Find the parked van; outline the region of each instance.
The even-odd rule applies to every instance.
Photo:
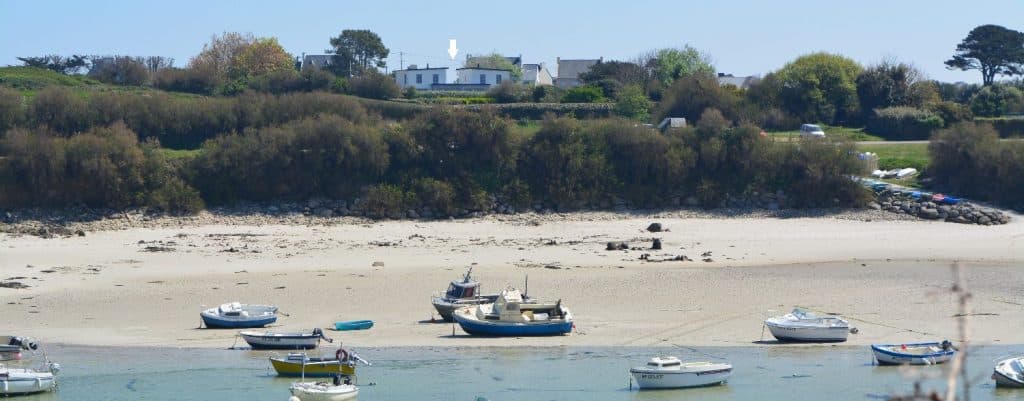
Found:
[[[817,125],[813,124],[803,124],[800,128],[800,134],[801,138],[824,138],[825,134],[821,127]]]

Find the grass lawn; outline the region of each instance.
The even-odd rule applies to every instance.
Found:
[[[832,126],[821,125],[821,126],[827,137],[837,139],[844,139],[852,141],[883,141],[886,139],[863,132],[863,128]],[[799,139],[799,130],[785,131],[767,132],[770,136],[777,139],[794,140]]]
[[[160,148],[159,153],[164,156],[168,160],[193,159],[200,155],[201,149],[188,150],[188,149],[183,150],[166,148]]]
[[[877,153],[879,157],[879,168],[884,170],[911,167],[924,171],[930,163],[930,157],[928,151],[928,144],[924,143],[882,143],[878,144],[860,144],[856,147],[862,151]]]

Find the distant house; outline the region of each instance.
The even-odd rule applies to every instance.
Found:
[[[553,85],[553,78],[543,62],[539,64],[522,64],[522,75],[520,82],[527,85]]]
[[[557,77],[554,81],[555,86],[564,89],[568,89],[582,85],[582,82],[578,76],[589,71],[592,66],[603,62],[603,57],[598,59],[576,59],[574,60],[557,58]]]
[[[448,68],[430,68],[428,64],[426,68],[420,69],[415,65],[410,65],[408,69],[394,71],[395,80],[399,87],[403,89],[409,87],[413,87],[419,90],[428,90],[432,89],[432,85],[439,84],[447,84],[447,80]]]
[[[313,55],[304,55],[302,60],[301,69],[315,67],[320,69],[324,69],[331,64],[334,54]]]
[[[731,74],[718,73],[718,78],[719,84],[723,86],[730,85],[734,86],[741,89],[748,89],[752,85],[757,82],[759,78],[755,76],[738,77]]]
[[[506,81],[511,81],[511,70],[503,69],[496,69],[476,67],[470,68],[461,68],[457,69],[457,83],[462,84],[489,85],[491,86],[500,84]]]
[[[687,123],[685,118],[677,117],[668,117],[670,118],[665,118],[659,123],[657,127],[659,131],[664,132],[672,128],[685,128]]]
[[[483,65],[490,56],[474,56],[467,53],[466,59],[465,66],[476,66]],[[522,60],[522,55],[513,57],[503,56],[502,57],[511,63],[513,67],[523,67]]]

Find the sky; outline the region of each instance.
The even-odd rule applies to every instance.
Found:
[[[318,0],[314,1],[215,0],[113,1],[0,0],[0,65],[21,65],[16,57],[56,54],[159,56],[173,57],[177,66],[184,66],[213,35],[227,31],[248,32],[260,37],[276,37],[290,54],[323,54],[330,38],[345,29],[369,29],[377,33],[392,52],[387,61],[390,70],[409,65],[460,66],[466,54],[501,53],[507,55],[522,55],[524,63],[545,63],[554,74],[556,58],[600,58],[625,61],[652,49],[690,45],[710,55],[718,71],[739,76],[766,74],[805,54],[820,51],[842,54],[868,66],[886,59],[911,63],[935,80],[981,82],[979,71],[948,71],[943,64],[970,30],[979,25],[996,24],[1024,32],[1024,0],[985,0],[978,2],[943,0],[869,0],[847,1],[811,0],[657,1],[653,0],[509,1]],[[459,52],[454,63],[447,55],[449,39],[456,39]]]

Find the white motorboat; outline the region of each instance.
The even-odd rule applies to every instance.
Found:
[[[769,329],[774,337],[780,341],[809,342],[845,342],[851,330],[848,321],[838,316],[819,316],[813,313],[797,308],[788,314],[767,319],[763,322]]]
[[[238,333],[253,349],[312,349],[317,347],[321,338],[332,344],[333,340],[325,336],[320,328],[315,328],[310,331],[292,332],[280,332],[265,330],[246,330]]]
[[[991,378],[995,380],[997,388],[998,387],[1024,388],[1024,356],[1019,356],[1002,360],[996,364]]]
[[[640,389],[662,389],[696,387],[716,385],[724,383],[732,374],[732,365],[727,363],[703,362],[689,362],[685,363],[673,356],[653,357],[645,366],[631,368],[630,373]]]
[[[955,355],[956,349],[949,341],[938,342],[903,344],[873,344],[871,347],[876,360],[881,365],[901,365],[905,364],[916,365],[930,365],[943,363],[949,361]]]
[[[38,393],[49,391],[55,388],[56,384],[55,374],[59,369],[59,365],[52,363],[48,363],[46,370],[41,370],[17,368],[11,368],[0,366],[0,395],[20,395]]]
[[[355,399],[358,394],[358,388],[354,385],[342,382],[339,376],[335,376],[334,383],[320,382],[295,382],[290,387],[290,391],[293,397],[301,401],[338,401]]]

